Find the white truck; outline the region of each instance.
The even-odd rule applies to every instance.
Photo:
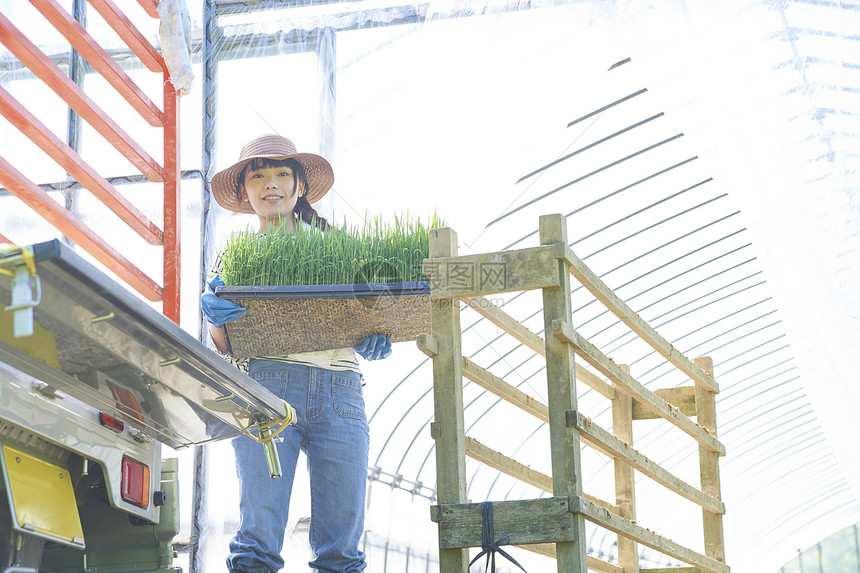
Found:
[[[162,443],[176,449],[229,437],[257,426],[266,438],[266,427],[290,414],[288,406],[57,240],[23,247],[0,246],[0,513],[0,573],[73,572],[174,572],[172,540],[178,531],[178,487],[176,460],[161,460]],[[279,467],[269,441],[259,454],[268,456],[273,475]]]

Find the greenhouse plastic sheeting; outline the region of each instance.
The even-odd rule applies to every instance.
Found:
[[[801,550],[860,520],[860,469],[853,442],[860,421],[856,347],[860,326],[857,140],[860,128],[860,3],[791,1],[696,2],[427,2],[190,2],[195,83],[183,100],[184,268],[193,270],[183,293],[183,326],[197,331],[195,286],[233,230],[256,224],[254,218],[222,211],[200,183],[235,161],[243,143],[259,134],[276,132],[291,138],[300,150],[324,154],[334,165],[335,185],[318,209],[335,224],[404,211],[422,216],[437,211],[458,234],[461,254],[536,246],[539,214],[563,213],[572,249],[625,301],[686,356],[712,356],[721,393],[717,397],[718,433],[728,453],[721,461],[727,562],[735,572],[774,571]],[[411,344],[399,343],[385,361],[362,364],[371,434],[368,510],[363,546],[373,571],[423,572],[437,569],[436,530],[427,510],[435,494],[435,457],[429,427],[433,414],[430,361]],[[202,451],[196,476],[206,495],[195,507],[200,537],[191,554],[192,571],[221,567],[238,520],[232,452],[227,444],[213,444]],[[468,381],[464,388],[467,433],[537,469],[546,471],[546,427],[536,422],[511,423],[515,414]],[[652,351],[632,341],[627,330],[579,289],[574,291],[574,327],[651,389],[681,384]],[[541,400],[547,397],[541,362],[476,314],[463,311],[463,354]],[[639,523],[701,551],[700,511],[670,505],[650,480],[637,480]],[[637,433],[637,447],[684,480],[698,483],[694,446],[645,421]],[[545,495],[471,460],[467,462],[468,498],[500,500]],[[306,476],[300,474],[284,554],[289,568],[301,570],[308,561],[307,522],[310,507]],[[35,242],[51,232],[13,198],[0,194],[0,232],[17,241]],[[612,499],[612,465],[587,449],[582,452],[588,493]],[[508,294],[493,300],[537,333],[542,329],[539,296]],[[589,526],[588,554],[615,564],[615,535]],[[580,408],[606,427],[610,414],[591,390],[580,388]],[[28,153],[8,125],[0,121],[0,156]],[[555,570],[547,558],[510,549],[529,572]],[[8,64],[0,76],[6,89],[38,92]],[[678,562],[642,547],[641,567],[673,566]],[[85,132],[81,155],[99,158],[98,139]],[[95,221],[99,213],[80,192],[78,210]],[[141,247],[142,267],[158,267],[157,252]],[[129,196],[146,202],[145,185],[128,185]],[[40,183],[62,182],[64,173],[41,173]],[[101,166],[116,177],[127,173],[121,162]],[[66,114],[53,113],[55,129],[62,132]],[[103,24],[90,13],[90,27]]]

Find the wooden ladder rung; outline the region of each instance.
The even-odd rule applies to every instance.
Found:
[[[575,516],[570,510],[568,497],[549,497],[540,499],[503,501],[493,503],[493,512],[494,534],[496,538],[509,535],[511,545],[570,542],[576,542],[575,530],[573,526]],[[482,531],[483,519],[481,503],[467,503],[463,504],[441,504],[431,506],[431,519],[439,525],[439,537],[440,549],[452,549],[482,546]]]

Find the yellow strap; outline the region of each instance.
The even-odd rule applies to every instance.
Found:
[[[36,270],[34,256],[32,250],[26,247],[19,247],[19,246],[6,243],[0,243],[0,253],[14,253],[20,256],[27,267],[31,275],[36,275]],[[0,268],[0,273],[9,276],[14,276],[14,272],[10,271],[6,269]],[[3,262],[1,258],[0,262]]]
[[[269,422],[251,424],[243,429],[242,433],[261,444],[270,441],[281,432],[296,421],[296,416],[295,411],[290,404],[282,400],[286,410],[286,416],[278,420],[274,420]],[[261,429],[266,430],[277,427],[273,432],[264,438],[260,438],[252,434],[251,431],[253,428],[257,428],[258,434]],[[234,412],[234,419],[241,424],[243,423]]]
[[[0,252],[10,252],[18,249],[17,245],[13,245],[8,243],[0,243]],[[14,272],[4,269],[0,266],[0,274],[10,276],[14,276]]]

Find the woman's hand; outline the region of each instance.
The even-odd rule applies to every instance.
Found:
[[[387,358],[391,353],[391,336],[383,334],[372,334],[365,339],[360,345],[354,347],[354,349],[359,355],[368,360],[375,360]]]
[[[242,306],[225,299],[221,299],[214,294],[214,287],[225,285],[222,280],[217,274],[214,279],[209,282],[207,290],[201,296],[201,309],[207,321],[214,326],[220,328],[228,322],[239,319],[246,314],[247,309]]]

